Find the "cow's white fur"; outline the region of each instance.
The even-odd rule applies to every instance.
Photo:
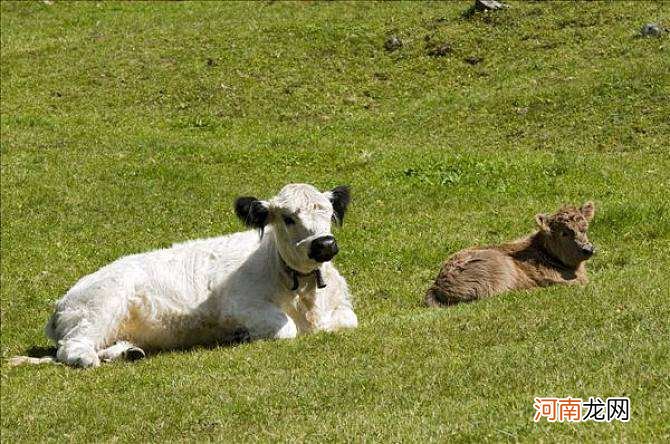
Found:
[[[236,339],[242,333],[251,339],[270,338],[292,338],[303,332],[357,327],[357,318],[353,311],[346,282],[330,262],[318,263],[307,257],[310,242],[317,237],[330,234],[333,211],[330,192],[322,193],[306,183],[285,186],[275,198],[261,203],[271,212],[262,237],[257,231],[248,231],[215,238],[191,241],[165,249],[123,257],[78,281],[56,304],[55,311],[46,328],[46,334],[58,344],[56,360],[72,365],[86,367],[99,365],[100,361],[124,357],[128,350],[140,348],[159,350],[225,342]],[[301,278],[298,290],[291,292],[292,278],[281,258],[292,268],[306,274],[320,267],[326,287],[318,290],[313,275]],[[283,221],[283,215],[292,215],[297,222],[288,227]]]

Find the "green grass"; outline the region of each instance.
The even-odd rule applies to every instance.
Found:
[[[2,441],[302,441],[592,441],[667,442],[670,437],[670,146],[670,38],[636,38],[642,23],[670,24],[670,3],[516,3],[501,13],[465,15],[470,3],[105,3],[1,2],[2,275]],[[343,249],[336,262],[352,289],[361,326],[355,331],[307,336],[287,342],[257,342],[236,347],[161,354],[134,364],[114,363],[88,372],[57,366],[8,368],[6,358],[49,343],[41,332],[54,302],[79,278],[120,256],[242,229],[231,208],[238,194],[272,197],[285,183],[305,181],[323,188],[351,183],[355,197],[344,227],[336,233]],[[510,240],[533,229],[533,214],[592,199],[599,207],[590,233],[601,253],[591,261],[589,286],[516,293],[439,312],[420,307],[422,296],[446,256],[465,246]],[[630,396],[633,417],[629,423],[534,424],[532,397],[549,396]],[[446,57],[428,57],[427,45],[449,41],[453,50]],[[404,40],[404,48],[388,54],[382,46],[390,33]],[[483,60],[473,66],[464,61],[473,55]]]

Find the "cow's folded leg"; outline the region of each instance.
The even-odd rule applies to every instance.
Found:
[[[144,358],[146,353],[140,348],[135,346],[131,343],[126,341],[119,341],[113,345],[98,352],[99,359],[107,362],[122,359],[133,361]]]
[[[249,337],[253,340],[260,339],[287,339],[296,338],[298,331],[295,322],[285,313],[276,307],[272,306],[266,308],[250,310],[239,318],[249,333]]]

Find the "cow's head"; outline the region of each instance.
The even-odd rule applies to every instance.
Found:
[[[536,215],[535,219],[541,231],[544,235],[544,244],[551,254],[567,265],[575,266],[591,257],[597,249],[587,238],[588,225],[595,213],[595,208],[593,202],[587,202],[581,208],[569,207],[564,207],[552,215],[540,214]]]
[[[288,266],[302,273],[308,273],[318,268],[321,263],[330,261],[338,252],[338,245],[331,231],[332,222],[342,225],[350,198],[348,186],[340,186],[325,192],[321,192],[309,184],[288,184],[277,195],[268,201],[262,201],[252,197],[239,197],[235,203],[236,214],[248,227],[259,229],[262,233],[266,226],[271,225],[275,234],[276,242],[279,253]]]

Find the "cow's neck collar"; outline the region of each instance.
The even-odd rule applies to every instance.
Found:
[[[326,284],[323,278],[320,268],[318,268],[311,272],[307,273],[303,273],[296,270],[290,267],[287,263],[281,256],[281,254],[278,254],[280,265],[282,270],[287,276],[291,282],[290,291],[298,291],[300,278],[308,278],[314,276],[316,283],[317,288],[321,289],[326,287]]]

